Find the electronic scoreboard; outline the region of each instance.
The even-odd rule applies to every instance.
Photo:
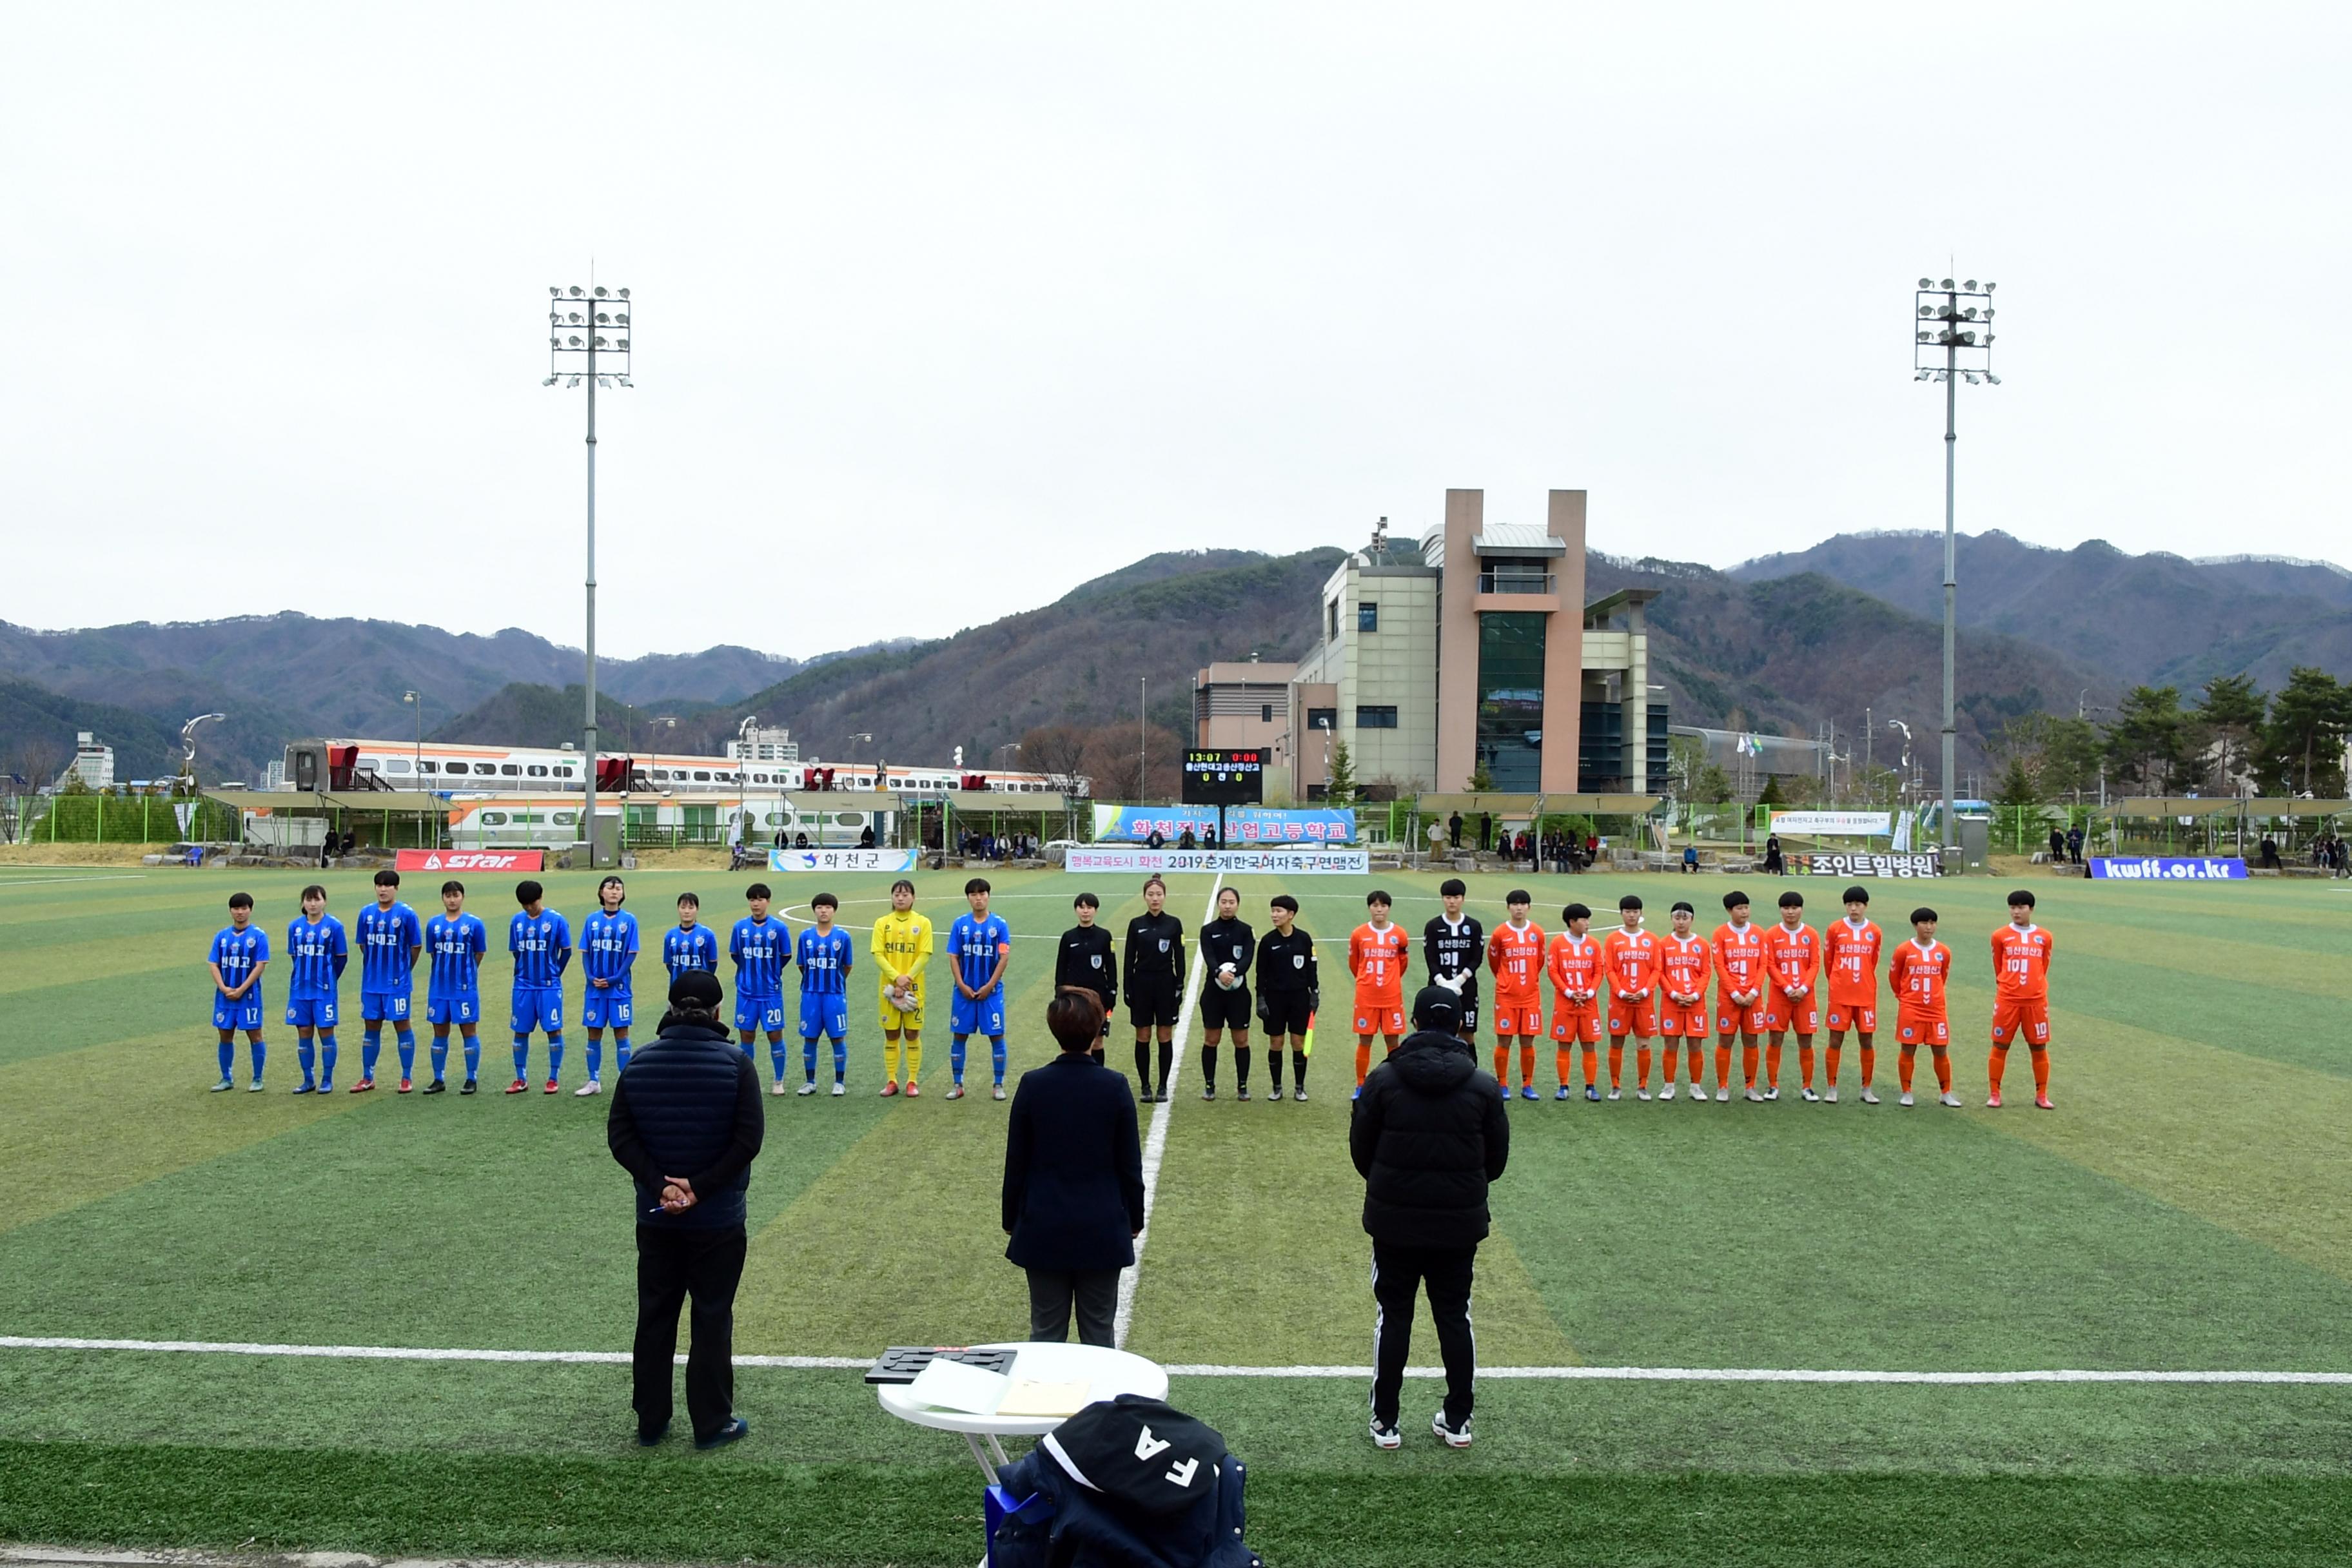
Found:
[[[1187,805],[1221,805],[1260,804],[1263,800],[1263,778],[1265,752],[1260,749],[1191,750],[1184,752],[1181,802]]]

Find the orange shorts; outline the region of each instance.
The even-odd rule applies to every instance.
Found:
[[[1406,1019],[1402,1007],[1387,1004],[1368,1004],[1360,999],[1354,1012],[1354,1032],[1360,1037],[1373,1035],[1399,1036],[1406,1032]]]
[[[1686,1037],[1695,1041],[1704,1041],[1709,1034],[1709,1013],[1704,1003],[1685,1005],[1669,1001],[1661,1004],[1659,1009],[1659,1034],[1670,1037]]]
[[[1540,1004],[1497,998],[1494,1005],[1494,1028],[1497,1037],[1516,1037],[1534,1039],[1544,1034]]]
[[[1864,1035],[1874,1035],[1877,1029],[1875,1006],[1860,1006],[1832,1002],[1827,1016],[1827,1028],[1833,1033],[1854,1032]]]
[[[1612,994],[1610,1000],[1606,1018],[1606,1031],[1614,1037],[1630,1034],[1641,1037],[1655,1037],[1660,1031],[1659,1006],[1654,991],[1652,995],[1638,1002],[1628,1003],[1621,1001]]]
[[[1553,1011],[1550,1034],[1556,1041],[1580,1041],[1589,1044],[1598,1043],[1601,1037],[1601,1019],[1597,1005],[1572,1006],[1556,1004]]]
[[[1994,1044],[2005,1045],[2021,1041],[2031,1046],[2047,1046],[2051,1034],[2045,998],[2028,1000],[2003,1000],[1997,1003],[1992,1020],[1991,1037]]]
[[[1738,1033],[1752,1035],[1762,1032],[1767,1011],[1762,1003],[1753,1006],[1740,1006],[1719,998],[1716,1017],[1716,1028],[1718,1036],[1728,1036]]]
[[[1820,1010],[1811,994],[1793,1001],[1775,991],[1768,991],[1760,1009],[1763,1019],[1762,1027],[1765,1032],[1781,1032],[1792,1030],[1800,1036],[1810,1036],[1819,1032]]]
[[[1941,1016],[1928,1017],[1905,1013],[1898,1016],[1897,1035],[1899,1043],[1906,1046],[1930,1045],[1938,1046],[1949,1044],[1949,1030],[1948,1018]]]

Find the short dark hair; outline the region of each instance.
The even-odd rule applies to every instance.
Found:
[[[1922,906],[1914,910],[1910,917],[1911,922],[1915,924],[1924,921],[1932,923],[1939,921],[1937,911],[1932,908]]]
[[[376,870],[373,879],[373,885],[398,888],[401,879],[396,870],[388,868]]]
[[[1573,902],[1565,906],[1562,910],[1563,922],[1582,919],[1588,920],[1591,918],[1591,910],[1581,902]]]
[[[462,897],[466,890],[462,882],[454,879],[444,881],[439,891],[443,897],[455,893]]]
[[[766,883],[755,882],[746,889],[744,896],[748,900],[771,900],[772,896],[772,890]]]
[[[1750,904],[1751,900],[1744,891],[1736,889],[1724,895],[1722,900],[1723,906],[1727,911],[1735,908]]]
[[[515,893],[519,904],[526,905],[543,900],[544,890],[538,880],[526,879],[516,885]]]
[[[1226,896],[1232,896],[1238,905],[1240,895],[1237,888],[1231,885],[1225,885],[1219,888],[1215,895],[1216,900],[1221,901]]]
[[[1528,890],[1522,889],[1514,889],[1506,895],[1506,905],[1515,904],[1532,905],[1532,896]]]
[[[966,897],[977,893],[987,893],[992,890],[989,882],[984,879],[976,877],[968,880],[963,890]]]
[[[2020,889],[2012,891],[2008,897],[2007,902],[2011,907],[2022,906],[2030,908],[2034,907],[2036,903],[2035,895],[2029,889]]]
[[[1090,1052],[1101,1038],[1105,1015],[1099,995],[1084,986],[1068,985],[1058,987],[1046,1010],[1047,1027],[1065,1053]]]
[[[1100,901],[1097,896],[1090,891],[1081,891],[1074,898],[1073,904],[1074,909],[1078,907],[1099,909]]]
[[[893,882],[890,891],[894,894],[903,889],[911,896],[916,892],[916,887],[910,879],[901,878]]]
[[[241,908],[251,909],[254,905],[254,900],[248,892],[236,891],[227,899],[227,907],[233,909]]]
[[[1804,907],[1804,900],[1801,893],[1792,889],[1780,893],[1778,901],[1779,907],[1782,909],[1801,909]]]
[[[1687,913],[1695,916],[1696,912],[1694,906],[1686,900],[1677,900],[1671,907],[1670,913]]]
[[[1449,878],[1442,883],[1439,891],[1441,897],[1453,896],[1466,896],[1466,885],[1460,878]]]
[[[327,898],[326,890],[322,885],[313,883],[304,887],[298,898],[302,901],[306,901],[316,897],[323,902]]]
[[[1869,893],[1866,888],[1857,884],[1847,888],[1842,896],[1842,902],[1869,902]]]
[[[699,909],[699,896],[691,890],[680,893],[676,901],[677,906],[681,907],[690,906]]]
[[[622,889],[622,901],[625,902],[625,881],[618,875],[608,875],[600,880],[597,889],[597,894],[600,903],[604,888],[616,887]]]
[[[811,899],[811,908],[822,906],[837,910],[839,906],[839,901],[836,896],[829,891],[820,891]]]
[[[1393,901],[1390,894],[1384,889],[1375,889],[1367,894],[1365,901],[1368,908],[1375,905],[1385,906],[1392,906]]]
[[[1280,908],[1295,915],[1298,912],[1299,906],[1296,898],[1287,892],[1275,894],[1269,900],[1270,908]]]
[[[1643,909],[1643,900],[1637,895],[1629,893],[1621,897],[1618,907],[1622,910]]]

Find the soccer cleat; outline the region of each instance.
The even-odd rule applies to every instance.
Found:
[[[1765,1099],[1765,1095],[1751,1086],[1744,1089],[1744,1098],[1750,1102],[1762,1103]]]
[[[1512,1092],[1509,1088],[1507,1082],[1501,1082],[1499,1086],[1500,1091],[1500,1100],[1507,1103],[1512,1099]]]
[[[770,1092],[772,1097],[783,1097],[788,1091],[788,1087],[784,1080],[779,1079],[772,1081]]]
[[[1588,1084],[1585,1090],[1585,1098],[1590,1101],[1597,1102],[1601,1100],[1601,1095],[1597,1086]]]
[[[1819,1101],[1822,1098],[1811,1087],[1804,1087],[1801,1092],[1801,1099],[1805,1101],[1810,1102]]]
[[[1235,1093],[1235,1099],[1239,1101],[1247,1101],[1252,1098],[1245,1086],[1237,1087]]]
[[[1778,1084],[1773,1084],[1765,1090],[1762,1098],[1768,1101],[1777,1101],[1780,1096],[1780,1091]]]
[[[308,1095],[317,1092],[316,1085],[312,1082],[307,1080],[294,1088],[290,1092],[296,1095]]]
[[[1875,1105],[1880,1103],[1880,1099],[1870,1086],[1866,1085],[1862,1089],[1860,1098],[1863,1104],[1869,1105]]]
[[[510,1095],[521,1094],[527,1091],[529,1085],[519,1077],[512,1080],[504,1092]]]
[[[436,1078],[429,1082],[421,1091],[424,1095],[436,1095],[446,1092],[446,1085],[444,1079]]]
[[[952,1082],[950,1089],[946,1091],[945,1098],[950,1100],[960,1100],[964,1097],[965,1091],[964,1087],[961,1081]]]
[[[816,1085],[812,1079],[799,1087],[797,1094],[803,1097],[814,1095],[816,1091]],[[783,1086],[780,1080],[774,1092],[782,1094]]]
[[[1432,1430],[1449,1448],[1465,1448],[1473,1443],[1472,1417],[1465,1417],[1458,1426],[1448,1424],[1442,1408],[1433,1415]]]
[[[1826,1103],[1833,1104],[1838,1103],[1839,1096],[1839,1089],[1833,1086],[1827,1089],[1822,1098]]]
[[[560,1086],[557,1079],[551,1078],[543,1085],[543,1093],[547,1095],[556,1095],[560,1090]]]
[[[1616,1101],[1622,1099],[1622,1089],[1618,1087],[1612,1085],[1606,1097],[1609,1101]]]
[[[915,1081],[910,1079],[905,1086],[904,1094],[908,1098],[919,1098],[919,1086]]]
[[[1384,1425],[1375,1418],[1370,1424],[1370,1437],[1376,1447],[1385,1450],[1392,1450],[1400,1447],[1402,1443],[1401,1432],[1395,1425]]]
[[[1360,1100],[1362,1086],[1360,1082],[1351,1093],[1351,1100]]]
[[[1284,1097],[1284,1091],[1280,1086],[1276,1085],[1269,1090],[1266,1098],[1270,1101],[1280,1101]]]
[[[896,1080],[886,1082],[879,1093],[879,1097],[885,1098],[895,1097],[900,1093],[899,1087]]]
[[[1941,1096],[1940,1102],[1943,1106],[1950,1108],[1963,1108],[1963,1102],[1958,1094],[1948,1092]]]
[[[374,1080],[368,1077],[364,1077],[351,1085],[348,1092],[355,1094],[373,1090],[375,1087]]]
[[[832,1086],[830,1093],[834,1097],[842,1097],[845,1095],[845,1088],[843,1082],[836,1080]]]
[[[318,1086],[317,1092],[330,1096],[334,1091],[331,1082],[322,1080]]]
[[[601,1095],[601,1083],[599,1079],[590,1079],[573,1092],[574,1098],[587,1098]]]
[[[992,1085],[992,1097],[993,1100],[1002,1101],[1007,1099],[1006,1091],[1003,1084],[999,1082]]]
[[[404,1077],[398,1081],[396,1091],[401,1094],[406,1094],[412,1092],[414,1087],[411,1079]]]
[[[1730,1097],[1730,1092],[1727,1088],[1719,1085],[1715,1095],[1715,1101],[1719,1102],[1727,1102]]]
[[[1522,1099],[1528,1100],[1539,1100],[1540,1097],[1539,1091],[1530,1083],[1522,1085],[1521,1095]]]
[[[477,1080],[470,1077],[465,1080],[459,1092],[464,1095],[472,1095],[478,1092]]]
[[[1303,1085],[1296,1088],[1292,1092],[1292,1099],[1302,1103],[1307,1100],[1307,1094]]]
[[[1913,1093],[1908,1090],[1905,1090],[1899,1095],[1898,1104],[1903,1107],[1907,1108],[1914,1106],[1915,1100]]]
[[[2046,1093],[2037,1093],[2034,1100],[2035,1108],[2040,1110],[2052,1110],[2055,1109]]]
[[[1990,1093],[1985,1103],[1987,1109],[2000,1109],[2002,1102],[2000,1090],[1996,1089]]]
[[[233,1089],[234,1086],[233,1082],[228,1077],[224,1077],[212,1087],[211,1092],[227,1091]]]
[[[264,1084],[257,1079],[247,1085],[247,1092],[264,1092]]]
[[[1204,1087],[1201,1098],[1205,1101],[1213,1101],[1216,1098],[1216,1090],[1213,1083]]]
[[[1563,1101],[1571,1099],[1571,1091],[1568,1085],[1562,1084],[1557,1089],[1553,1099]]]
[[[1658,1097],[1663,1101],[1673,1101],[1676,1096],[1676,1086],[1671,1082],[1663,1086]]]

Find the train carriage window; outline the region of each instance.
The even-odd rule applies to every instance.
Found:
[[[853,828],[862,827],[866,819],[863,813],[855,811],[838,813],[833,819],[835,825],[843,827]]]
[[[554,769],[555,776],[562,778],[569,779],[575,776],[575,769],[570,765],[559,765]]]
[[[510,763],[505,763],[499,766],[498,773],[505,776],[520,776],[521,771],[520,764]]]
[[[385,769],[386,773],[404,774],[411,773],[413,769],[411,758],[394,758],[388,759]]]
[[[694,770],[692,776],[694,782],[710,782],[712,778],[711,773],[707,770]]]
[[[357,766],[363,770],[380,772],[384,771],[385,763],[383,758],[362,756],[357,759]]]
[[[494,826],[505,825],[509,820],[507,813],[487,811],[480,814],[479,820],[484,826]]]
[[[536,777],[549,777],[549,768],[542,764],[530,764],[526,770],[528,776]]]
[[[483,776],[495,775],[498,770],[494,765],[487,763],[477,763],[472,765],[475,775]]]
[[[780,811],[769,811],[764,814],[763,820],[766,826],[774,827],[782,826],[786,819],[785,814]]]
[[[419,763],[419,771],[425,773],[433,773],[438,772],[438,765],[436,762],[427,758]]]
[[[572,811],[560,811],[551,814],[550,820],[552,825],[562,826],[576,826],[579,819],[579,814]]]
[[[650,778],[656,781],[667,781],[671,776],[668,770],[661,768],[655,768],[650,771]]]

